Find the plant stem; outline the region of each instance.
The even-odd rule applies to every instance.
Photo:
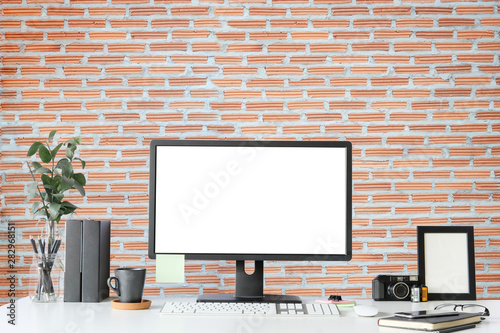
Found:
[[[44,199],[38,185],[38,182],[34,176],[33,172],[29,164],[29,162],[27,162],[28,167],[34,181],[37,182],[37,189],[39,193],[40,197],[42,201],[43,206],[45,207],[44,209],[46,213],[47,218],[50,219],[50,215],[46,207],[47,207]],[[35,213],[34,211],[33,214]]]
[[[49,219],[48,222],[48,229],[49,227],[48,234],[48,239],[49,249],[52,249],[53,246],[55,241],[55,221]]]

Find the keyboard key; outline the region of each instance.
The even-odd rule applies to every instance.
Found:
[[[323,311],[317,306],[320,304],[306,304],[306,309],[308,313],[309,314],[322,315],[323,313]]]
[[[331,314],[330,308],[329,308],[328,304],[320,304],[321,306],[321,308],[324,314]]]

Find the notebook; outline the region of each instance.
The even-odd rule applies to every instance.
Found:
[[[404,328],[422,330],[437,330],[459,326],[464,325],[481,322],[481,317],[479,313],[460,313],[456,316],[435,317],[414,319],[398,317],[389,317],[378,319],[378,325],[385,327]]]

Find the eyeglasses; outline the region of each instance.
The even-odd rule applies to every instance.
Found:
[[[479,313],[481,317],[482,316],[490,316],[490,313],[488,309],[484,306],[476,304],[452,304],[446,303],[448,304],[442,304],[438,305],[433,309],[436,310],[448,308],[453,308],[453,311],[459,311],[471,313]]]

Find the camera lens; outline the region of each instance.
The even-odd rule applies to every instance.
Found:
[[[407,284],[402,282],[396,282],[398,283],[394,284],[390,290],[392,289],[392,292],[396,298],[400,299],[404,299],[405,298],[409,295],[410,291],[410,290]]]

